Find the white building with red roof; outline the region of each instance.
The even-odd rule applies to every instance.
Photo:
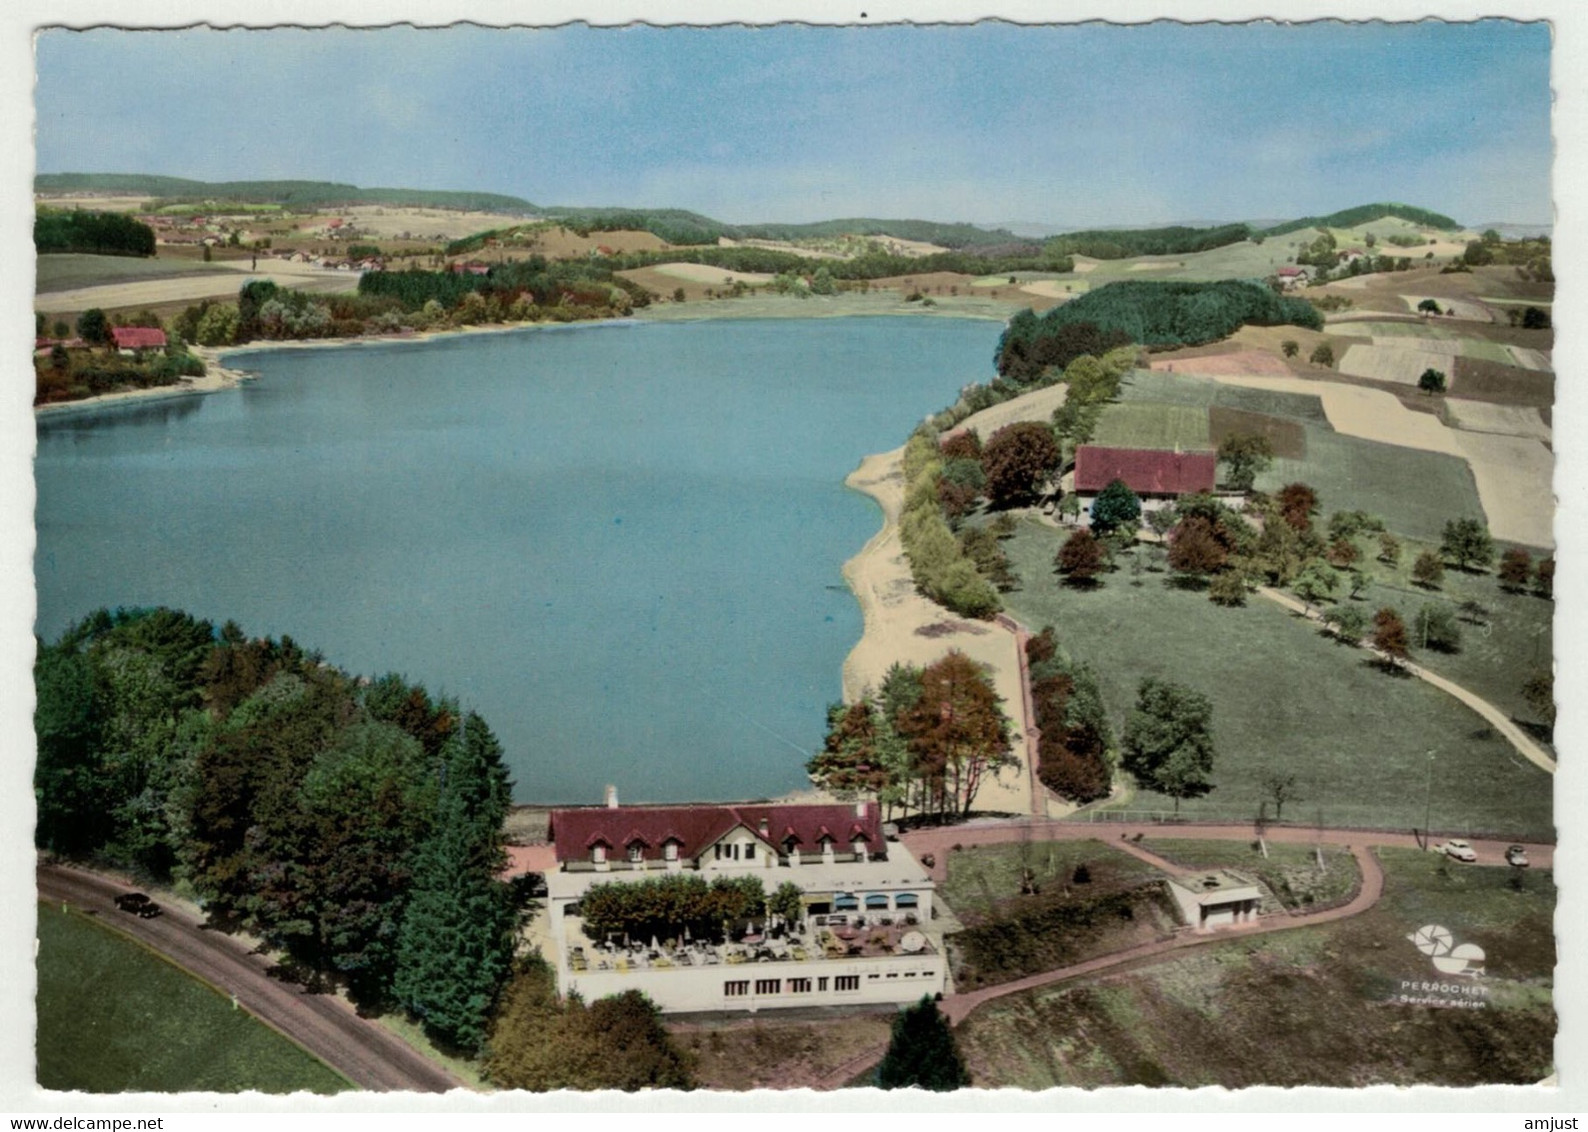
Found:
[[[1169,505],[1182,496],[1213,491],[1216,483],[1217,455],[1213,452],[1187,452],[1083,445],[1077,449],[1074,476],[1074,488],[1082,508],[1088,510],[1098,494],[1109,484],[1117,480],[1124,482],[1141,500],[1144,511]]]
[[[113,342],[118,351],[129,353],[146,349],[164,349],[168,343],[165,332],[159,328],[136,327],[113,327],[111,331]]]
[[[611,794],[607,806],[554,810],[549,819],[556,868],[546,876],[550,950],[562,994],[577,990],[586,1001],[636,988],[667,1012],[771,1009],[854,1004],[909,1003],[945,989],[947,966],[940,932],[932,928],[934,886],[929,874],[901,842],[886,840],[875,804],[733,804],[673,806],[619,806]],[[634,883],[674,875],[759,879],[767,897],[787,882],[799,888],[802,915],[790,921],[769,913],[727,926],[713,938],[689,938],[688,931],[663,939],[594,938],[586,932],[579,902],[597,885]]]

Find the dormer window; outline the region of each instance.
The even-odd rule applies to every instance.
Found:
[[[643,860],[643,848],[641,844],[637,842],[630,845],[628,849],[628,860],[633,863],[641,863]]]
[[[668,840],[664,845],[664,859],[669,862],[673,862],[678,860],[678,849],[679,843],[674,840]]]
[[[603,844],[595,844],[591,850],[591,858],[594,864],[602,864],[606,862],[606,846]]]

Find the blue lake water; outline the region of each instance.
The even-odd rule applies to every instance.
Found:
[[[288,635],[354,673],[399,672],[482,713],[502,740],[521,801],[597,802],[607,782],[632,802],[771,796],[806,784],[801,766],[823,736],[825,706],[839,696],[842,660],[861,634],[861,614],[839,571],[881,523],[876,506],[841,483],[863,455],[900,445],[917,419],[947,403],[963,383],[988,377],[997,324],[921,317],[602,325],[354,348],[236,353],[233,364],[259,372],[259,380],[223,393],[40,420],[37,463],[38,631],[48,640],[98,606],[170,605],[262,635]]]

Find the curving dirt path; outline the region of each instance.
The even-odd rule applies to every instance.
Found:
[[[1521,755],[1545,771],[1553,774],[1557,768],[1556,761],[1543,747],[1528,736],[1499,708],[1459,685],[1410,661],[1400,663],[1402,669],[1461,701],[1480,715],[1505,737]],[[1256,590],[1260,595],[1314,621],[1322,622],[1321,615],[1300,600],[1269,587],[1261,586]],[[1385,655],[1364,641],[1361,646],[1381,659]]]
[[[109,924],[145,944],[192,975],[234,998],[243,1008],[326,1063],[365,1091],[445,1092],[466,1085],[379,1026],[358,1016],[349,1004],[335,995],[314,994],[268,974],[269,961],[227,935],[203,927],[196,918],[181,908],[166,905],[162,916],[148,921],[115,911],[113,900],[129,886],[111,879],[66,866],[39,864],[36,873],[39,898],[70,904],[99,915]]]
[[[1154,960],[1167,954],[1201,946],[1328,923],[1355,916],[1374,906],[1383,895],[1384,873],[1368,844],[1349,846],[1361,872],[1362,883],[1355,897],[1347,904],[1315,913],[1268,917],[1251,924],[1203,934],[1189,932],[970,993],[946,995],[939,1006],[952,1027],[958,1025],[983,1004],[1002,997],[1106,971]],[[823,1078],[815,1087],[825,1089],[840,1088],[881,1058],[887,1049],[885,1043],[842,1064]],[[1014,835],[981,840],[1012,840],[1037,825],[1051,833],[1059,829],[1096,836],[1096,828],[1070,823],[1060,826],[1049,823],[1008,824],[997,831]],[[1203,827],[1206,839],[1250,836],[1251,830],[1247,827]],[[1269,830],[1273,840],[1309,840],[1314,831]],[[938,840],[906,835],[913,851],[919,852],[915,841]],[[1176,838],[1191,835],[1184,827],[1171,827]],[[959,827],[960,836],[967,839],[973,832],[970,827]],[[1300,833],[1303,838],[1273,837],[1276,833]],[[931,831],[951,838],[955,830]],[[993,829],[976,829],[977,834],[993,833]],[[1360,843],[1361,831],[1352,833]],[[1327,835],[1346,831],[1321,831]],[[1135,855],[1151,859],[1144,851]]]
[[[1357,915],[1371,908],[1382,896],[1384,877],[1382,869],[1369,848],[1359,845],[1351,849],[1361,871],[1362,884],[1355,898],[1347,904],[1320,912],[1285,917],[1273,916],[1250,924],[1204,934],[1185,933],[1083,962],[970,993],[946,996],[942,1009],[952,1025],[957,1025],[984,1003],[1002,997],[1188,948],[1327,923]]]

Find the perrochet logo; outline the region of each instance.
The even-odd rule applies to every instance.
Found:
[[[1457,944],[1451,931],[1442,925],[1428,924],[1406,937],[1411,942],[1424,954],[1429,956],[1436,970],[1443,974],[1479,977],[1485,973],[1485,953],[1479,945],[1468,943]]]

